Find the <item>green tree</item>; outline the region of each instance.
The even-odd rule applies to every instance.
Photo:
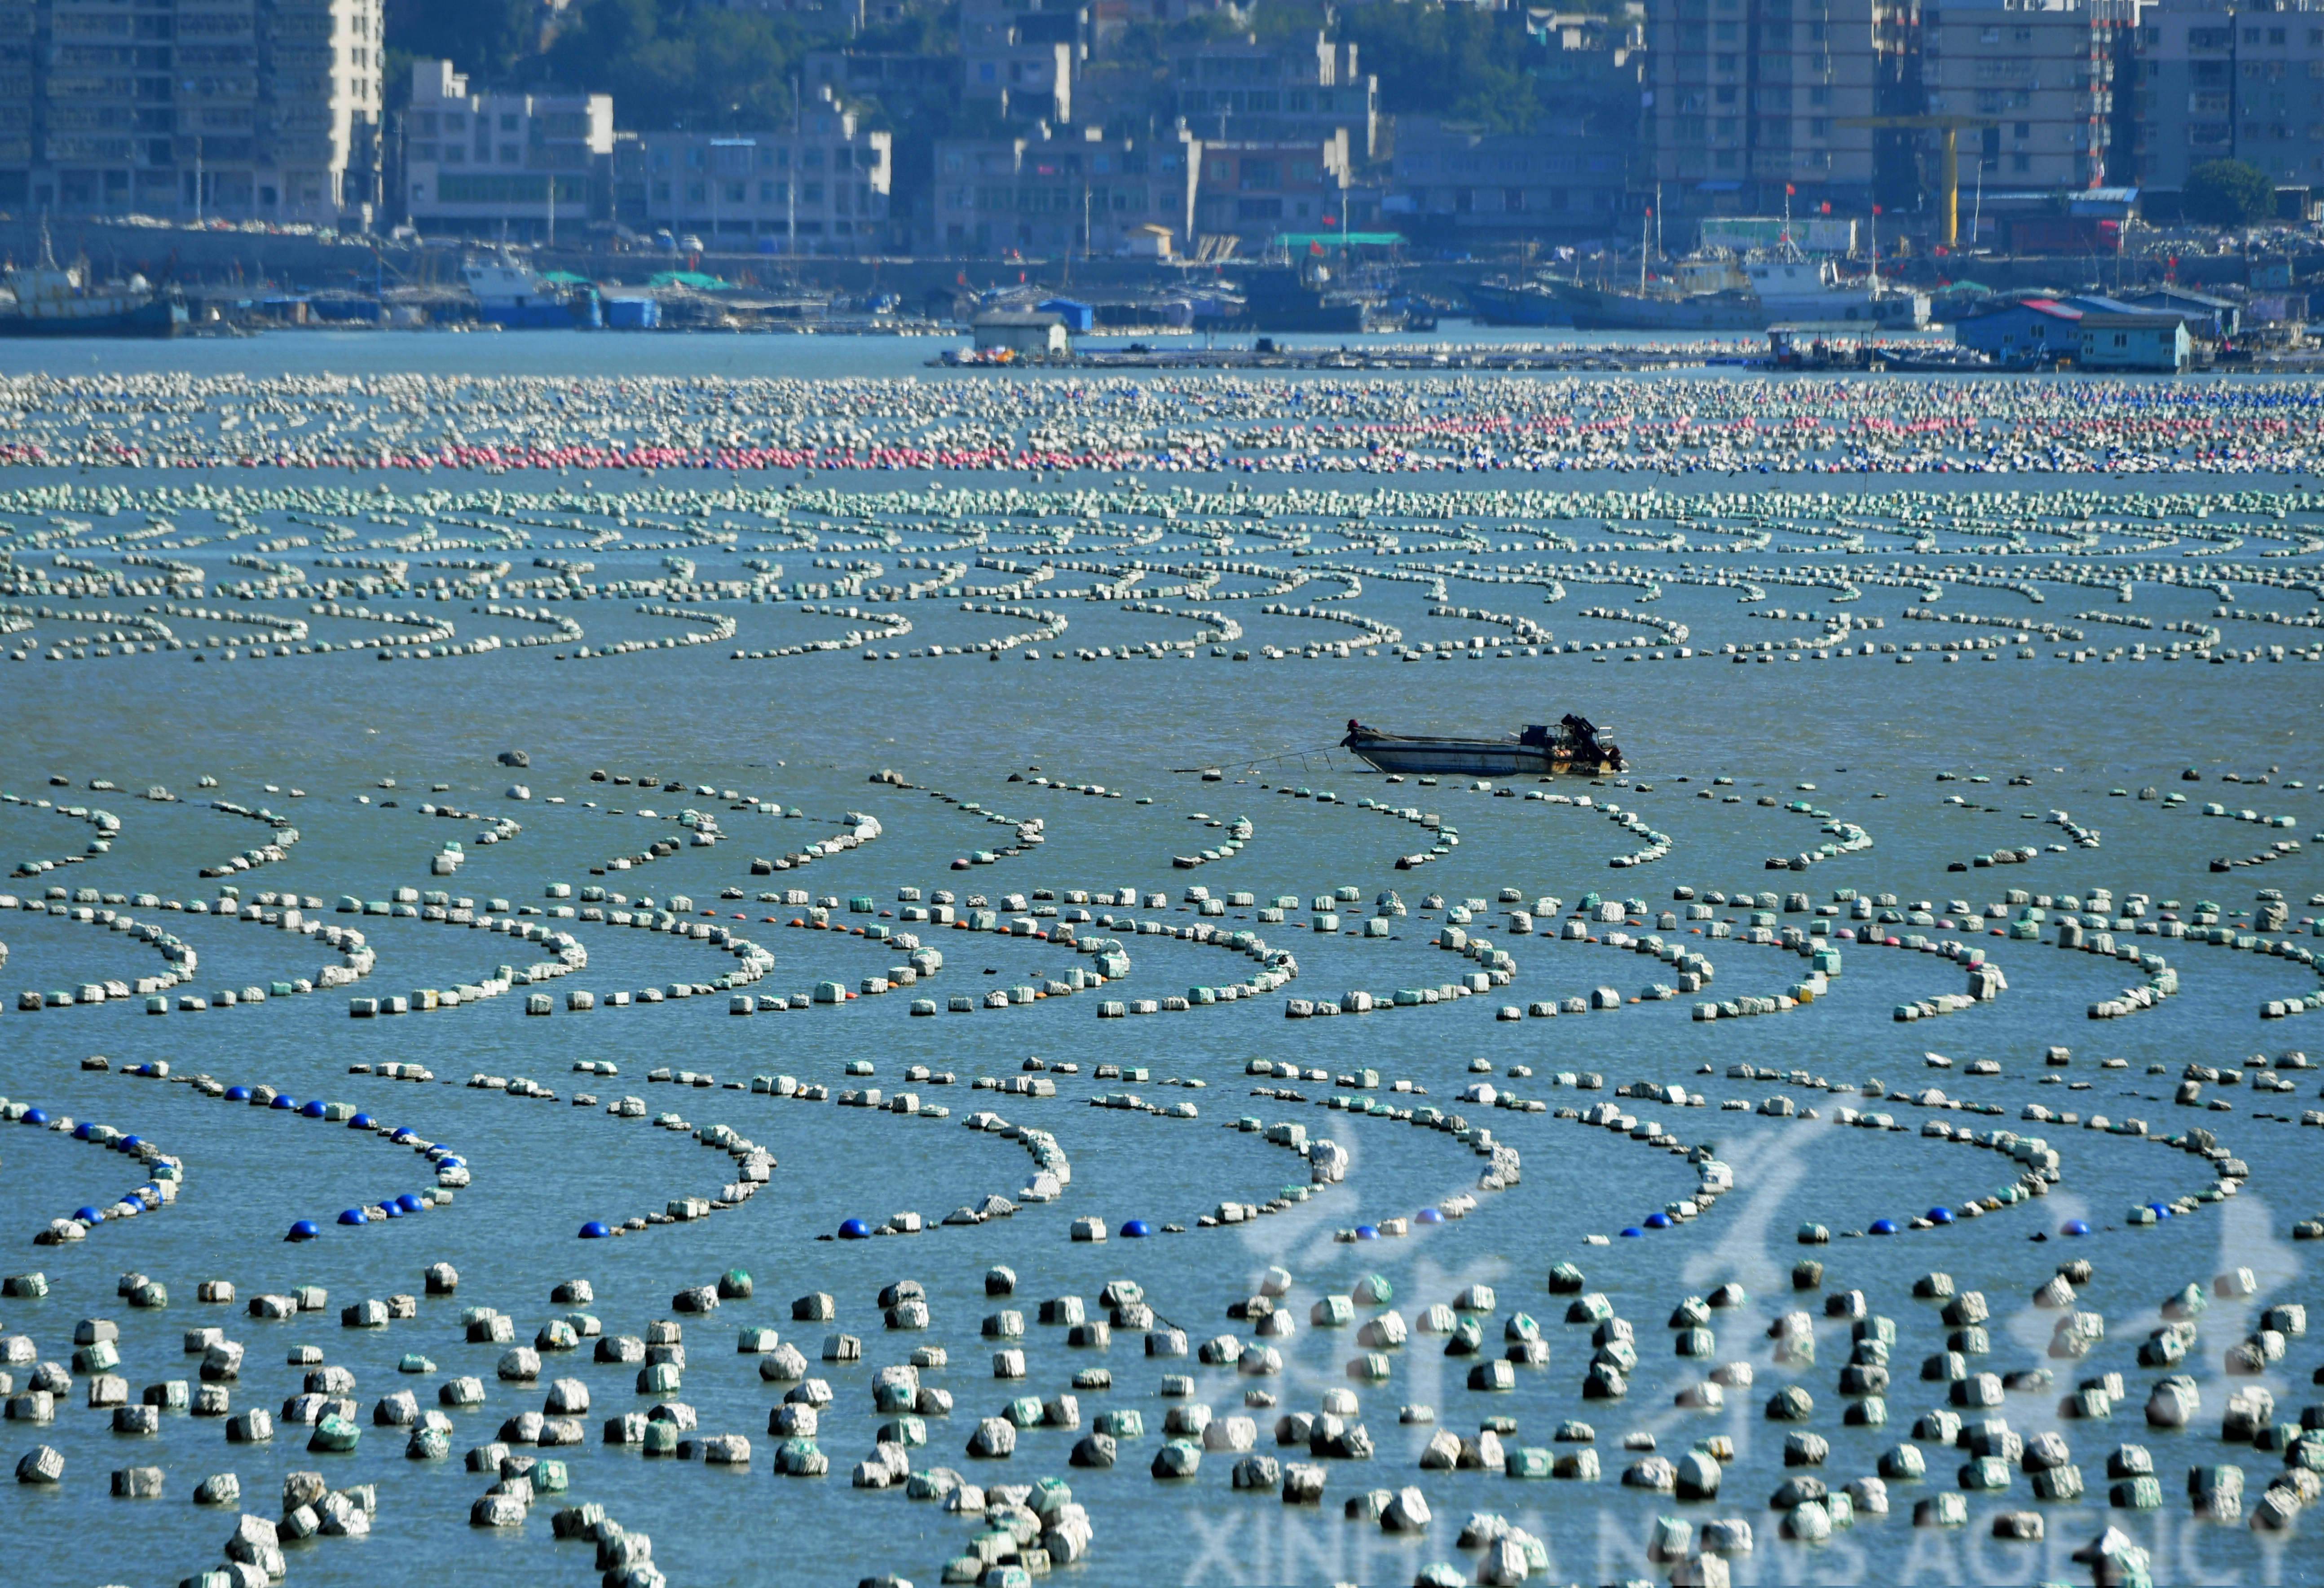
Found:
[[[423,56],[452,60],[456,69],[475,74],[479,81],[498,78],[535,50],[539,42],[536,0],[387,0],[384,25],[391,61]]]
[[[2275,209],[2274,183],[2263,170],[2246,161],[2233,160],[2216,160],[2197,165],[2190,173],[2182,192],[2182,208],[2187,218],[2201,223],[2225,226],[2248,225],[2273,218]]]
[[[780,126],[791,115],[791,71],[803,46],[798,32],[788,21],[760,14],[714,10],[689,11],[673,0],[586,0],[567,12],[554,41],[529,75],[571,87],[612,94],[622,125],[646,130],[682,128],[718,131]]]
[[[1526,67],[1536,51],[1524,27],[1524,11],[1486,12],[1471,7],[1376,5],[1357,7],[1340,14],[1340,36],[1359,44],[1360,69],[1379,75],[1383,110],[1392,114],[1444,115],[1502,133],[1530,133],[1545,110],[1540,85]]]

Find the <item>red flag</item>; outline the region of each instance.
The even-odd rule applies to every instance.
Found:
[[[1821,202],[1820,210],[1822,215],[1829,216],[1831,211],[1831,202],[1828,200]]]
[[[1320,256],[1323,254],[1324,250],[1320,241],[1311,240],[1308,245],[1308,251],[1311,256]]]
[[[1795,187],[1788,182],[1785,186],[1785,192],[1787,197],[1794,196],[1796,191]]]

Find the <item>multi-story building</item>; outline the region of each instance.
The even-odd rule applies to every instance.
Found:
[[[406,213],[420,231],[503,235],[519,239],[552,237],[559,221],[575,227],[608,213],[613,133],[612,96],[605,95],[471,91],[467,78],[447,60],[423,59],[414,62],[410,98],[403,126],[401,197]]]
[[[1357,70],[1358,45],[1334,41],[1321,31],[1310,41],[1293,45],[1260,44],[1254,34],[1240,41],[1214,41],[1173,48],[1168,60],[1168,109],[1197,137],[1224,141],[1299,142],[1327,139],[1344,132],[1351,152],[1360,161],[1374,158],[1380,132],[1377,78]]]
[[[1383,223],[1434,239],[1475,243],[1605,237],[1626,228],[1635,237],[1637,211],[1628,197],[1629,163],[1625,147],[1577,138],[1565,129],[1527,135],[1492,133],[1435,117],[1406,116],[1398,121]]]
[[[2137,0],[1945,0],[1923,7],[1921,32],[1921,78],[1928,114],[1979,118],[1989,124],[1960,133],[1961,180],[2016,188],[2087,188],[2106,180],[2113,127],[2115,60],[2124,32],[2135,14]]]
[[[853,36],[872,27],[890,25],[902,21],[909,8],[905,0],[715,0],[725,10],[808,17],[828,24],[835,24]],[[548,0],[558,11],[566,9],[562,0]]]
[[[1875,133],[1848,122],[1897,108],[1914,23],[1914,0],[1665,0],[1649,15],[1653,178],[1668,209],[1679,212],[1767,213],[1782,208],[1789,188],[1798,203],[1861,211],[1873,198]]]
[[[1352,175],[1344,130],[1325,140],[1288,142],[1232,141],[1202,142],[1200,177],[1194,198],[1196,234],[1236,236],[1248,252],[1267,246],[1277,234],[1337,229]]]
[[[960,19],[962,96],[965,101],[991,106],[1006,118],[1062,125],[1073,121],[1074,81],[1091,48],[1092,20],[1087,7],[1042,4],[1044,0],[961,0]]]
[[[1128,252],[1148,227],[1167,228],[1174,250],[1185,246],[1193,235],[1195,186],[1203,145],[1177,132],[1155,137],[1112,135],[1093,126],[1075,135],[1028,136],[1006,140],[945,140],[936,145],[932,251],[953,255],[1022,252],[1110,255]]]
[[[618,149],[614,180],[617,213],[628,224],[700,235],[713,248],[821,254],[875,252],[889,243],[891,168],[890,133],[860,128],[854,116],[825,100],[804,111],[796,130],[733,133],[650,133],[623,138]]]
[[[2225,0],[2149,0],[2139,16],[2132,55],[2142,112],[2135,149],[2135,177],[2146,193],[2148,214],[2170,211],[2193,168],[2214,160],[2238,159],[2260,167],[2282,188],[2324,188],[2324,7],[2310,0],[2231,4]]]
[[[1619,0],[1602,8],[1528,13],[1527,28],[1539,48],[1526,68],[1537,82],[1554,87],[1561,118],[1579,124],[1590,136],[1635,142],[1639,128],[1643,90],[1647,85],[1646,7],[1641,0]]]
[[[893,111],[918,102],[940,99],[948,103],[958,94],[961,84],[960,62],[949,54],[827,49],[807,51],[803,61],[803,89],[809,100],[828,96],[842,104],[867,98],[876,100]]]
[[[376,194],[383,46],[380,0],[7,0],[0,4],[0,208],[83,215],[143,214],[172,218],[217,217],[323,224],[365,218]]]

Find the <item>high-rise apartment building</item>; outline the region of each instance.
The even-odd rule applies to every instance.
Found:
[[[2136,0],[1944,0],[1923,6],[1921,29],[1921,78],[1929,114],[1973,117],[1988,124],[1960,132],[1960,180],[2015,188],[2086,188],[2107,180],[2113,124],[2116,58],[2137,12]]]
[[[1667,209],[1682,213],[1780,211],[1791,188],[1794,206],[1861,209],[1874,196],[1875,131],[1848,123],[1899,107],[1917,14],[1913,0],[1659,0],[1648,14],[1652,173]]]
[[[2212,160],[2236,159],[2258,166],[2282,188],[2324,188],[2324,4],[2317,0],[2163,0],[2148,3],[2139,16],[2133,51],[2140,107],[2136,173],[2153,209],[2167,209],[2194,168]]]
[[[84,216],[141,214],[180,219],[216,217],[336,225],[376,202],[383,46],[380,0],[0,0],[0,208]]]

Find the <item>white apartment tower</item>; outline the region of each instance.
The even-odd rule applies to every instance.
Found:
[[[174,219],[219,218],[334,225],[367,216],[376,200],[383,45],[381,0],[0,0],[0,210],[90,216],[142,214]]]
[[[1873,187],[1875,133],[1848,123],[1891,107],[1916,18],[1911,0],[1659,0],[1649,9],[1649,118],[1654,151],[1653,174],[1667,210],[1681,213],[1779,213],[1789,197],[1795,209],[1812,214],[1822,202],[1854,212],[1869,204]]]

